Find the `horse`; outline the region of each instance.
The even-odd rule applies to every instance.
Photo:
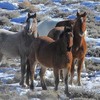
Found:
[[[57,26],[57,27],[64,26],[66,25],[67,27],[69,23],[69,25],[74,23],[74,20],[66,20],[62,21],[62,19],[58,20],[57,20],[46,19],[38,23],[38,27],[36,28],[38,28],[38,32],[39,36],[46,36],[50,31],[52,29]]]
[[[74,63],[77,58],[78,62],[78,66],[77,71],[78,75],[77,82],[79,87],[81,84],[80,79],[82,67],[85,57],[87,50],[87,44],[85,39],[85,35],[87,31],[86,28],[86,17],[87,13],[85,12],[81,14],[77,12],[77,18],[75,24],[73,28],[73,32],[74,36],[73,41],[73,45],[72,50],[73,58],[71,70],[71,77],[70,84],[72,84],[72,82],[74,74]]]
[[[71,77],[70,84],[72,84],[73,77],[74,73],[74,65],[76,64],[74,64],[76,57],[78,60],[78,70],[77,68],[78,76],[78,81],[77,79],[78,85],[81,85],[80,81],[80,77],[82,66],[84,62],[84,60],[86,53],[87,49],[87,45],[85,40],[87,32],[86,27],[86,14],[87,16],[86,12],[85,12],[81,14],[78,12],[77,13],[77,17],[74,21],[73,19],[73,23],[71,23],[73,26],[73,31],[74,37],[72,50],[73,58],[73,62],[71,72]],[[51,30],[48,34],[47,36],[51,37],[52,39],[57,40],[59,39],[59,34],[61,34],[61,32],[62,32],[64,28],[63,29],[64,24],[66,25],[70,25],[67,23],[65,22],[67,21],[61,21],[63,22],[58,22],[60,23],[56,24],[56,27]]]
[[[37,23],[36,14],[37,13],[33,14],[28,13],[26,21],[26,25],[23,30],[19,31],[21,32],[16,32],[16,33],[8,31],[1,29],[0,30],[0,61],[1,61],[3,56],[11,58],[20,58],[21,60],[21,78],[20,85],[25,86],[24,84],[24,80],[25,70],[27,63],[27,58],[29,54],[29,48],[33,40],[33,38],[37,37]]]
[[[58,90],[59,78],[59,71],[60,69],[64,69],[65,83],[65,94],[68,95],[69,95],[68,88],[68,76],[71,68],[72,60],[72,54],[71,50],[73,43],[73,36],[72,29],[70,28],[66,28],[66,25],[64,29],[64,30],[60,36],[59,35],[59,40],[55,41],[52,39],[46,36],[42,36],[35,39],[34,38],[32,45],[31,43],[30,53],[28,59],[30,67],[30,78],[31,80],[30,89],[34,89],[34,83],[33,85],[34,76],[34,70],[36,63],[39,63],[41,65],[41,69],[40,76],[42,88],[43,90],[47,90],[47,89],[44,79],[44,75],[47,67],[48,68],[53,68],[53,70],[55,78],[55,85],[54,90],[56,91]]]
[[[38,23],[38,27],[37,28],[39,36],[46,36],[52,28],[54,28],[59,21],[48,19],[46,19]]]

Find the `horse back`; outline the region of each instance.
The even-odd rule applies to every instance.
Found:
[[[55,27],[68,26],[70,27],[70,25],[75,23],[75,20],[64,20],[66,21],[61,21],[57,23]]]

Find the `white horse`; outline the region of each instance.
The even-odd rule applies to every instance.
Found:
[[[29,48],[32,42],[34,37],[36,37],[37,33],[37,23],[36,14],[32,15],[28,14],[28,17],[26,21],[26,25],[24,29],[19,32],[11,32],[6,30],[0,29],[0,61],[1,61],[3,56],[10,58],[20,58],[21,60],[21,80],[20,85],[24,86],[24,79],[25,69],[27,62],[27,58],[29,54]]]
[[[38,32],[39,36],[47,36],[47,35],[51,29],[53,29],[59,21],[62,21],[63,19],[54,20],[52,19],[46,19],[38,23]]]

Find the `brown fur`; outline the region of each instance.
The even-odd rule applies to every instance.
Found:
[[[78,80],[77,78],[78,85],[81,85],[80,79],[81,73],[81,71],[83,63],[87,50],[87,46],[84,36],[84,34],[83,34],[86,30],[86,12],[82,14],[77,13],[77,18],[75,26],[74,25],[73,32],[74,36],[73,41],[73,45],[72,49],[73,59],[71,71],[71,78],[70,82],[72,85],[72,82],[74,74],[74,62],[77,57],[78,60],[78,66],[77,70],[78,76]],[[77,23],[79,23],[80,18],[83,18],[83,21],[81,25],[79,26]],[[79,27],[83,29],[80,31]],[[81,37],[80,35],[81,33]]]
[[[29,56],[29,60],[31,75],[31,83],[30,88],[33,89],[34,89],[33,81],[34,75],[34,67],[36,63],[37,63],[41,64],[42,68],[40,74],[41,80],[41,84],[43,89],[46,90],[47,88],[45,84],[44,77],[45,72],[47,67],[49,68],[53,68],[54,69],[55,83],[55,90],[58,90],[59,78],[59,69],[60,69],[64,68],[62,69],[66,70],[65,73],[65,92],[67,96],[68,94],[68,73],[70,72],[72,61],[72,55],[71,48],[73,44],[72,34],[71,30],[69,30],[65,28],[61,35],[60,34],[60,39],[56,41],[54,41],[54,40],[50,38],[45,36],[43,37],[39,37],[34,40],[31,46],[31,51]]]
[[[78,85],[81,85],[80,80],[80,75],[82,67],[83,62],[86,54],[87,48],[87,47],[84,35],[86,35],[84,33],[86,30],[86,12],[82,13],[84,14],[79,14],[77,11],[77,17],[74,23],[73,30],[74,37],[72,50],[73,56],[74,60],[73,58],[73,63],[71,71],[71,78],[70,83],[72,84],[73,77],[74,73],[74,62],[77,57],[79,59],[78,63],[78,67],[77,71],[78,75],[78,79],[77,82],[78,80]],[[56,28],[56,27],[49,32],[48,36],[55,40],[58,40],[59,39],[59,35],[60,35],[63,29],[63,28],[62,24],[63,26],[66,22],[63,21],[61,24],[61,22],[55,26],[59,27],[57,25],[61,26],[61,28]],[[81,22],[81,17],[83,20],[83,22]],[[69,25],[68,23],[67,25]]]
[[[71,27],[69,26],[75,23],[75,20],[64,20],[66,21],[61,21],[57,23],[55,27],[58,27],[67,26]]]

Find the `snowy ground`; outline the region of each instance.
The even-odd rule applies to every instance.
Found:
[[[69,100],[64,94],[64,84],[62,83],[60,83],[58,92],[54,92],[53,89],[53,80],[52,71],[47,71],[46,76],[48,86],[48,90],[46,91],[42,91],[42,88],[41,90],[39,79],[35,80],[35,90],[33,91],[29,90],[29,88],[24,88],[20,87],[19,83],[20,79],[20,61],[18,60],[13,60],[13,61],[9,59],[7,62],[7,64],[3,65],[6,67],[0,67],[0,100]],[[69,90],[72,94],[72,98],[70,98],[70,100],[100,100],[100,51],[99,51],[97,55],[98,56],[91,56],[88,52],[86,56],[87,67],[87,71],[83,71],[81,77],[82,86],[77,86],[76,82],[77,76],[77,75],[75,72],[74,83],[71,87],[69,84]],[[55,19],[60,17],[59,15],[57,18],[55,13],[53,13],[53,10],[57,9],[59,12],[64,13],[69,13],[69,15],[68,16],[64,16],[64,18],[73,19],[76,17],[75,15],[77,11],[78,11],[82,8],[86,7],[85,10],[92,11],[93,14],[95,18],[94,19],[94,23],[99,24],[100,25],[100,6],[99,8],[99,9],[95,9],[100,5],[100,2],[89,1],[84,1],[80,0],[83,2],[72,4],[66,4],[62,5],[59,1],[62,1],[60,0],[53,0],[51,1],[55,1],[53,5],[53,6],[46,5],[42,4],[36,4],[35,6],[39,8],[41,10],[37,12],[38,16],[41,15],[41,16],[48,15],[45,17],[49,17],[48,16],[52,19]],[[18,25],[23,25],[25,21],[27,12],[22,13],[20,9],[18,9],[18,2],[24,1],[22,0],[3,0],[3,2],[1,0],[0,5],[1,11],[4,9],[9,12],[10,11],[17,11],[21,14],[17,17],[13,18],[10,19],[10,21],[13,25],[17,24]],[[98,25],[94,32],[94,28],[92,29],[91,23],[88,23],[88,30],[90,30],[87,39],[86,37],[87,44],[88,44],[90,48],[88,48],[89,50],[94,49],[94,50],[98,49],[100,50],[100,30]],[[3,28],[9,29],[11,26],[7,25],[9,26],[4,25]],[[95,36],[94,35],[96,30],[98,30]],[[5,1],[10,1],[8,2],[4,2]],[[95,24],[94,25],[93,27],[95,27]],[[38,68],[37,71],[35,72],[38,72]],[[72,0],[74,1],[76,0]]]

